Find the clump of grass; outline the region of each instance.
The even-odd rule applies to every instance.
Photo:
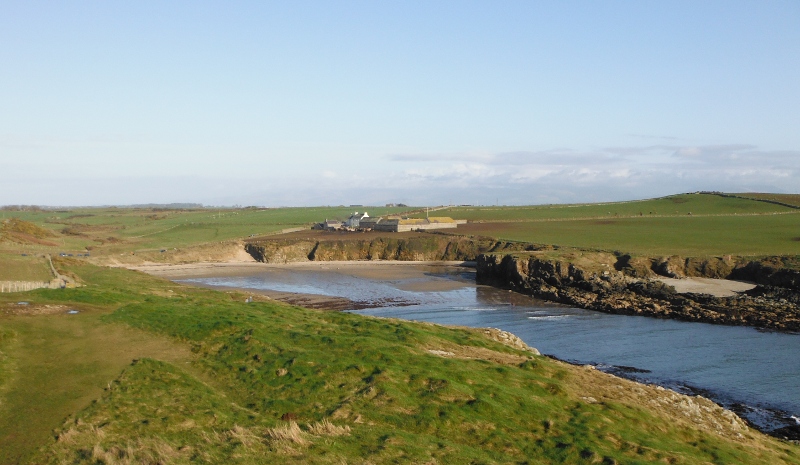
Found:
[[[301,430],[298,424],[294,422],[290,422],[286,424],[268,429],[267,432],[267,436],[278,443],[289,443],[301,446],[305,446],[309,444],[309,440],[307,438],[307,434]]]
[[[313,435],[320,436],[329,436],[333,437],[340,436],[349,435],[351,431],[350,425],[335,425],[327,419],[323,419],[322,421],[307,425],[308,432]]]

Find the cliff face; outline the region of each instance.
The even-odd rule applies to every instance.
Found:
[[[641,257],[632,257],[628,255],[621,255],[613,261],[613,268],[623,272],[628,276],[640,278],[652,278],[660,276],[672,278],[699,277],[748,281],[767,287],[778,287],[800,292],[800,257],[789,256],[771,257],[756,259],[732,256],[699,258],[674,256],[653,258]]]
[[[246,243],[245,250],[258,261],[269,263],[282,263],[312,261],[390,260],[417,261],[474,261],[481,253],[502,252],[509,252],[534,248],[531,245],[498,241],[486,238],[471,238],[456,236],[432,234],[409,238],[382,237],[370,240],[349,239],[312,241],[294,240],[268,240]]]
[[[656,275],[650,268],[642,268],[642,261],[635,263],[628,257],[616,258],[609,254],[590,254],[571,257],[565,260],[521,254],[484,254],[477,258],[477,279],[479,283],[499,286],[544,299],[583,308],[617,314],[632,314],[725,324],[744,325],[794,331],[800,330],[800,289],[797,285],[800,274],[794,270],[773,268],[763,261],[740,263],[735,259],[715,259],[705,264],[702,260],[654,259],[651,264],[659,270],[668,264],[673,276],[735,277],[763,283],[750,291],[733,297],[715,297],[705,294],[677,293],[674,288],[659,281],[637,278]],[[721,273],[722,266],[717,261],[732,264],[728,272]],[[777,287],[778,283],[786,286]]]

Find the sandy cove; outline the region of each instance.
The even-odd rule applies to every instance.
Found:
[[[184,264],[169,264],[147,263],[139,265],[116,265],[172,280],[212,277],[247,276],[255,275],[270,271],[313,270],[341,273],[364,278],[383,280],[414,279],[424,276],[425,272],[438,267],[470,267],[475,265],[469,262],[453,261],[422,262],[418,261],[360,261],[294,262],[282,264],[272,264],[243,260],[224,262],[207,262]],[[294,293],[269,290],[244,289],[205,285],[192,283],[197,286],[237,292],[277,301],[308,308],[331,310],[357,309],[380,305],[380,303],[357,302],[346,298],[313,294]],[[464,284],[442,279],[419,284],[406,290],[421,291],[445,291],[461,287]]]

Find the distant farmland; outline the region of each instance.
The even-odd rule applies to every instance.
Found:
[[[610,203],[498,207],[471,206],[436,209],[435,216],[448,216],[469,221],[454,230],[454,234],[487,236],[507,240],[645,254],[672,255],[800,255],[800,209],[774,203],[800,204],[800,195],[766,194],[735,194],[739,197],[704,194],[682,194],[656,199]],[[6,218],[17,217],[53,232],[47,240],[51,245],[33,242],[0,241],[0,253],[83,253],[90,250],[93,260],[145,252],[160,256],[159,251],[226,243],[251,237],[278,234],[286,230],[310,227],[312,223],[329,219],[345,219],[356,207],[263,208],[224,209],[90,208],[57,211],[3,212]],[[424,208],[357,207],[375,216],[407,212],[416,217],[425,217]]]
[[[650,200],[601,204],[564,205],[513,207],[457,207],[437,213],[470,220],[469,224],[459,227],[458,233],[490,236],[509,240],[645,254],[702,256],[726,254],[743,255],[800,255],[800,210],[765,202],[704,194],[685,194]]]

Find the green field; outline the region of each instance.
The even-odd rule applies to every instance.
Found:
[[[431,215],[451,217],[470,221],[454,232],[460,234],[489,236],[509,240],[616,251],[627,253],[669,255],[767,255],[800,254],[800,209],[762,201],[709,194],[682,194],[663,198],[637,201],[597,204],[527,206],[515,207],[453,207],[434,211]],[[0,241],[0,253],[33,254],[66,252],[76,254],[90,252],[95,263],[103,263],[104,259],[132,253],[157,252],[148,259],[159,261],[177,259],[157,256],[158,251],[210,245],[279,233],[286,229],[305,228],[325,219],[344,219],[356,207],[315,207],[309,208],[186,210],[134,209],[116,208],[29,212],[2,212],[33,223],[52,232],[52,237],[24,242]],[[765,199],[781,199],[788,204],[800,196],[769,194],[740,194]],[[403,208],[357,207],[376,215],[401,213]],[[424,210],[416,209],[415,217],[425,216]]]
[[[467,225],[461,231],[465,233],[473,232],[509,240],[573,247],[587,248],[643,255],[671,255],[692,256],[723,255],[727,254],[745,256],[776,255],[800,255],[800,212],[785,214],[746,216],[692,216],[669,218],[617,218],[559,221],[524,221],[497,223],[486,225]]]
[[[0,240],[0,253],[27,254],[89,253],[93,256],[111,256],[140,251],[154,251],[216,243],[278,233],[283,230],[301,227],[308,228],[314,223],[329,219],[345,219],[357,209],[371,211],[379,214],[398,213],[404,209],[394,207],[313,207],[261,209],[253,208],[231,209],[172,210],[121,208],[88,208],[58,211],[3,211],[4,217],[25,220],[52,232],[53,236],[41,241],[18,241]]]
[[[663,198],[611,203],[554,205],[507,207],[455,207],[438,211],[437,215],[444,215],[476,221],[526,221],[569,220],[593,218],[638,217],[664,217],[710,215],[746,215],[763,214],[792,211],[784,206],[759,201],[705,194],[681,194]]]
[[[703,194],[685,194],[659,199],[609,204],[515,207],[460,207],[437,212],[472,221],[459,229],[459,233],[483,235],[509,240],[646,255],[680,255],[684,256],[731,255],[749,256],[770,255],[800,255],[800,210],[765,202]]]
[[[0,463],[612,463],[800,463],[800,449],[749,430],[738,430],[688,418],[680,402],[656,401],[664,392],[518,350],[486,338],[481,331],[371,318],[343,313],[314,311],[267,302],[243,303],[245,295],[185,287],[130,271],[99,268],[71,260],[56,263],[60,270],[78,275],[86,286],[76,289],[34,291],[26,294],[31,306],[62,304],[82,313],[67,314],[0,316],[0,401]],[[1,308],[14,308],[18,295],[0,295]],[[454,354],[446,358],[432,353],[430,349]]]

